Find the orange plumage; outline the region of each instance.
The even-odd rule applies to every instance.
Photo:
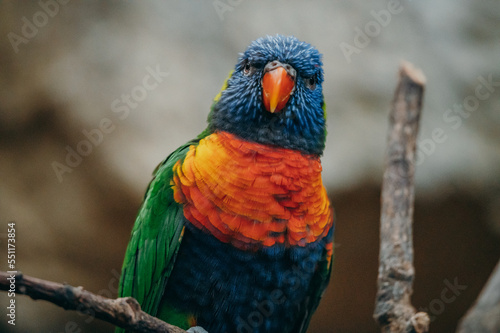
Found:
[[[246,141],[226,132],[217,132],[201,140],[197,146],[191,146],[190,150],[183,161],[178,161],[174,168],[173,188],[175,201],[184,204],[184,216],[198,228],[207,230],[222,242],[229,242],[241,249],[255,249],[259,247],[280,244],[288,246],[303,246],[324,237],[333,225],[333,216],[326,191],[322,184],[320,158],[315,155],[306,155],[294,150],[273,147]]]

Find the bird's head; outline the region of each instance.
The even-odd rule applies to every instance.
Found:
[[[215,99],[209,118],[209,131],[227,131],[247,140],[270,145],[297,150],[307,154],[321,155],[325,146],[326,124],[322,87],[323,73],[320,53],[312,46],[295,38],[278,35],[260,38],[251,43],[246,50],[239,58],[238,62],[223,87],[222,91]]]

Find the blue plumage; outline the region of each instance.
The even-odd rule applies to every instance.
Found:
[[[231,333],[250,332],[254,333],[271,332],[297,332],[304,320],[302,316],[318,264],[324,256],[326,244],[332,241],[333,228],[326,237],[304,247],[294,247],[281,251],[273,251],[273,246],[265,251],[249,252],[237,249],[230,244],[223,243],[186,222],[187,227],[185,237],[179,251],[175,269],[169,279],[169,283],[164,295],[166,301],[178,310],[197,313],[197,324],[203,327],[209,332],[224,332]]]
[[[301,151],[305,153],[321,155],[325,146],[326,128],[323,106],[324,102],[322,89],[323,75],[321,55],[314,47],[293,37],[286,37],[278,35],[256,39],[240,57],[233,73],[228,81],[228,85],[219,102],[215,104],[209,118],[210,127],[212,131],[220,130],[234,133],[247,140]],[[291,65],[297,72],[295,89],[286,106],[281,112],[275,113],[266,112],[262,102],[262,81],[264,65],[275,60]],[[251,70],[252,75],[245,75],[244,70],[247,65]]]

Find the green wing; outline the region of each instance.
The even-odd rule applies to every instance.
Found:
[[[179,160],[183,160],[192,144],[196,145],[201,137],[180,147],[156,168],[153,179],[149,185],[134,225],[129,243],[126,251],[118,293],[120,297],[132,296],[138,301],[144,311],[154,316],[156,315],[162,298],[164,289],[174,264],[183,233],[184,223],[182,206],[175,202],[170,182],[173,176],[173,166]],[[116,332],[124,332],[124,329],[117,328]]]

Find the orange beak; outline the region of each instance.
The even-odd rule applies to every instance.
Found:
[[[294,88],[294,81],[284,68],[280,66],[265,73],[262,80],[263,96],[263,102],[266,109],[267,110],[272,113],[280,111],[286,104]]]

